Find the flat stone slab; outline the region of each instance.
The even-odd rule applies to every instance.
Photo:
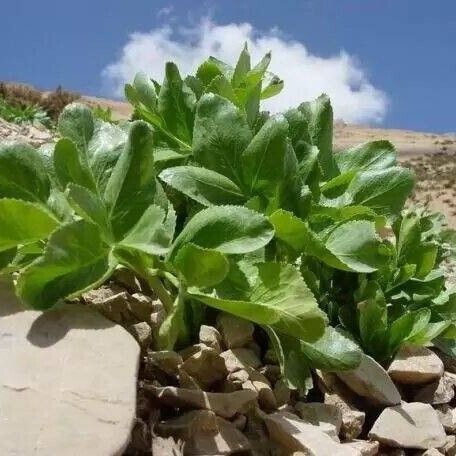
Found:
[[[139,359],[139,346],[131,335],[99,314],[79,304],[66,304],[49,312],[25,311],[14,295],[11,285],[4,280],[0,281],[0,454],[11,456],[47,456],[51,455],[68,456],[104,456],[121,455],[128,443],[135,416],[136,384]]]

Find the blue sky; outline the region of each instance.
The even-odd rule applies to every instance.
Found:
[[[198,2],[194,0],[159,1],[143,0],[80,0],[76,2],[15,0],[6,0],[2,5],[2,25],[0,29],[0,79],[24,81],[46,89],[59,85],[93,95],[107,94],[108,85],[102,71],[110,64],[122,62],[122,53],[132,33],[162,30],[167,25],[171,31],[163,46],[174,45],[187,38],[176,32],[180,26],[193,28],[193,34],[201,25],[201,16],[210,17],[212,22],[207,38],[226,30],[221,28],[225,24],[249,23],[251,28],[249,36],[258,40],[258,50],[262,50],[261,39],[280,40],[280,46],[295,41],[302,43],[301,57],[306,51],[310,57],[302,59],[302,73],[314,91],[328,83],[328,92],[334,91],[339,113],[350,120],[371,122],[376,119],[386,127],[442,132],[456,131],[456,54],[455,50],[456,26],[456,2],[452,0],[427,1],[423,0],[359,0],[281,1],[259,0],[243,1],[221,0]],[[346,70],[362,72],[361,84],[366,84],[365,95],[348,92],[343,80]],[[319,80],[318,64],[313,68],[306,68],[316,57],[325,67],[324,83]],[[281,63],[285,73],[295,62]],[[348,62],[339,56],[342,50],[350,57]],[[136,68],[129,68],[116,76],[121,77]],[[347,86],[355,91],[357,82],[351,81]],[[360,116],[352,114],[359,104]],[[334,71],[335,87],[329,78]],[[134,67],[143,63],[134,61]]]

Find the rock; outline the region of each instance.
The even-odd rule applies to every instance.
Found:
[[[264,355],[263,360],[265,364],[277,365],[278,364],[278,360],[276,352],[274,349],[268,349]]]
[[[434,409],[428,404],[416,403],[405,403],[384,409],[374,424],[369,434],[370,438],[388,446],[404,448],[428,449],[442,447],[445,443],[445,432]]]
[[[291,398],[291,390],[288,386],[286,381],[283,379],[279,379],[275,384],[273,389],[276,400],[277,406],[279,407],[281,406],[289,403]]]
[[[323,423],[332,427],[336,436],[339,434],[342,424],[342,413],[337,406],[323,403],[312,403],[297,402],[294,407],[302,420],[311,424],[318,426],[322,425]]]
[[[152,338],[152,330],[148,323],[144,322],[140,322],[130,326],[127,328],[130,333],[136,340],[142,349],[146,348],[150,345]]]
[[[439,449],[447,456],[455,456],[456,454],[456,437],[453,435],[448,435],[447,434],[446,439],[444,446]]]
[[[127,446],[135,419],[136,397],[136,379],[139,362],[139,346],[127,331],[85,306],[77,304],[63,304],[57,309],[43,313],[36,311],[24,311],[15,296],[9,281],[0,279],[0,361],[1,369],[0,392],[0,454],[14,456],[34,455],[39,456],[56,455],[63,456],[79,454],[90,456],[121,454]]]
[[[261,367],[259,370],[266,378],[268,378],[269,382],[273,385],[281,378],[281,371],[279,366],[270,364]]]
[[[199,383],[183,369],[179,367],[179,386],[182,388],[201,390],[201,387]]]
[[[242,414],[239,414],[235,416],[236,417],[232,420],[232,424],[239,430],[242,431],[245,429],[247,422],[247,418],[246,416]]]
[[[449,403],[453,399],[454,395],[455,382],[453,378],[453,374],[444,373],[444,375],[438,380],[429,384],[424,386],[417,391],[414,397],[414,401],[417,402],[429,403],[435,405],[440,404],[444,404]]]
[[[422,384],[437,380],[443,375],[444,369],[443,363],[437,355],[432,351],[425,347],[410,345],[403,345],[388,368],[388,373],[393,380],[399,383],[408,384]]]
[[[229,373],[248,368],[257,369],[261,364],[260,360],[253,351],[248,349],[242,348],[237,348],[224,351],[220,355],[225,361],[225,365]]]
[[[152,371],[158,369],[162,371],[168,375],[172,377],[177,377],[179,373],[179,367],[183,362],[182,358],[179,354],[175,352],[170,350],[160,351],[153,351],[149,350],[145,359],[146,370]]]
[[[442,453],[438,450],[434,448],[435,449],[430,449],[425,451],[425,452],[420,455],[422,456],[443,456],[443,453]]]
[[[227,374],[227,370],[225,366],[225,361],[215,349],[203,345],[198,352],[190,356],[182,363],[181,368],[184,370],[200,384],[202,385],[203,389],[209,389],[217,382],[225,378]]]
[[[337,376],[351,389],[356,393],[371,400],[372,402],[383,405],[395,405],[401,403],[401,397],[399,392],[385,370],[373,359],[367,355],[362,354],[361,363],[357,368],[349,371],[342,371],[337,373]]]
[[[360,411],[337,394],[326,393],[324,399],[325,404],[336,406],[340,410],[342,417],[342,423],[340,431],[342,437],[348,440],[356,439],[361,434],[365,420],[365,412]]]
[[[274,393],[271,388],[269,382],[266,377],[259,372],[250,368],[247,372],[249,376],[249,381],[258,394],[258,402],[261,408],[262,409],[268,412],[277,409],[277,402]],[[243,385],[243,388],[247,388],[245,385],[246,381]]]
[[[450,356],[434,347],[433,350],[435,354],[440,358],[444,365],[445,370],[451,373],[456,374],[456,360],[454,357]]]
[[[200,343],[204,344],[220,353],[221,351],[221,336],[218,330],[214,327],[205,325],[201,325],[199,333],[199,339]]]
[[[131,439],[128,446],[127,453],[134,451],[145,452],[150,451],[151,441],[151,437],[150,428],[146,422],[141,419],[136,419],[133,429],[131,433]]]
[[[456,410],[452,407],[447,404],[443,404],[435,407],[438,417],[444,428],[446,432],[453,434],[456,433]]]
[[[165,436],[172,436],[180,438],[184,440],[184,450],[185,454],[190,456],[203,455],[228,455],[234,453],[250,450],[250,444],[246,437],[231,423],[217,416],[213,412],[206,410],[199,410],[188,412],[177,418],[160,423],[157,427],[158,433]]]
[[[361,456],[376,456],[379,451],[379,442],[375,441],[355,440],[345,443],[342,445],[350,447],[358,451]]]
[[[226,313],[220,313],[217,317],[217,325],[223,340],[226,349],[239,348],[246,346],[248,343],[253,341],[253,336],[254,326],[251,322]]]
[[[162,456],[184,456],[183,448],[184,444],[181,440],[176,442],[172,437],[166,438],[167,439],[157,436],[153,436],[151,445],[152,455]]]
[[[294,419],[291,415],[287,415],[280,412],[266,415],[264,419],[271,439],[281,446],[289,451],[302,451],[306,454],[310,454],[314,456],[359,456],[360,452],[357,450],[334,441],[330,436],[326,434],[317,426],[309,424],[298,418]]]
[[[163,387],[158,387],[147,384],[142,385],[144,391],[164,405],[175,407],[188,407],[200,409],[209,410],[224,418],[230,418],[247,406],[252,405],[257,398],[257,393],[253,391],[247,390],[236,391],[231,393],[212,393],[199,390],[180,388],[171,386]]]
[[[115,270],[113,275],[112,280],[121,285],[127,289],[129,293],[133,294],[134,293],[138,293],[142,291],[141,283],[140,282],[134,273],[134,272],[129,269],[125,268],[120,268]]]

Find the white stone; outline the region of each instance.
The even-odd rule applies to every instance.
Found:
[[[344,446],[348,446],[360,452],[361,456],[376,456],[379,451],[379,442],[375,441],[355,440],[348,442],[344,443]]]
[[[312,403],[296,402],[295,408],[299,415],[304,421],[317,426],[324,424],[329,425],[334,428],[334,432],[336,436],[339,434],[342,424],[342,412],[337,406],[323,403]]]
[[[354,370],[337,372],[337,376],[351,389],[359,395],[367,398],[374,402],[383,405],[395,405],[401,403],[401,397],[399,392],[385,370],[373,358],[363,354],[361,358],[361,364]]]
[[[306,454],[317,456],[360,456],[361,454],[358,450],[341,444],[337,442],[317,426],[306,423],[298,418],[294,419],[291,414],[289,415],[279,412],[264,416],[265,422],[271,439],[281,446],[290,451],[302,451]]]
[[[85,306],[74,304],[63,305],[45,313],[23,310],[5,280],[0,283],[0,455],[11,456],[77,456],[121,455],[128,443],[135,418],[137,373],[139,361],[139,346],[128,332]]]
[[[425,347],[410,345],[404,345],[399,351],[390,365],[388,369],[388,373],[393,380],[399,383],[408,384],[422,384],[437,380],[444,374],[444,367],[443,363],[435,353]]]
[[[436,412],[429,404],[417,403],[405,403],[384,409],[374,424],[369,434],[370,438],[388,446],[403,448],[427,449],[438,448],[444,445],[446,437],[443,426],[440,422]]]

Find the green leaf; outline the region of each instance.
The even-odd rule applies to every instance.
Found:
[[[284,81],[277,76],[271,73],[266,73],[266,76],[269,76],[269,80],[265,82],[265,86],[261,92],[261,98],[262,100],[270,98],[280,93],[283,89],[284,85]]]
[[[202,82],[204,86],[209,85],[214,78],[219,75],[224,75],[227,79],[231,79],[231,76],[233,72],[233,68],[229,66],[223,62],[211,56],[198,67],[196,75]]]
[[[84,219],[97,225],[106,233],[110,232],[107,210],[100,198],[88,189],[71,183],[68,186],[66,194],[68,202],[77,214]]]
[[[162,229],[165,219],[165,213],[163,209],[155,205],[151,205],[143,214],[136,224],[126,235],[119,244],[122,247],[134,249],[144,252],[151,255],[164,255],[167,253],[169,244],[158,236],[156,232]]]
[[[196,100],[195,94],[191,90],[182,80],[177,67],[173,62],[167,62],[165,70],[165,77],[159,95],[157,109],[165,123],[166,129],[178,138],[188,144],[191,144],[193,129],[194,111]]]
[[[70,183],[76,184],[80,186],[85,187],[93,191],[96,187],[92,174],[86,163],[85,157],[83,158],[76,146],[71,140],[64,138],[56,143],[54,150],[53,161],[55,173],[63,190]]]
[[[19,143],[5,143],[0,145],[0,197],[15,198],[33,202],[46,202],[50,193],[50,184],[43,159],[37,151],[28,145]]]
[[[109,277],[116,265],[108,246],[104,241],[98,227],[85,221],[82,220],[63,226],[52,234],[46,246],[44,254],[30,266],[21,272],[17,284],[17,291],[20,298],[28,305],[36,309],[44,310],[51,307],[62,299],[79,295],[86,290],[95,288]]]
[[[387,169],[383,169],[361,172],[353,179],[347,190],[350,200],[349,204],[364,205],[372,208],[380,214],[388,215],[392,213],[397,213],[403,208],[405,201],[412,191],[414,183],[413,173],[407,169],[399,167],[392,167]]]
[[[132,124],[127,144],[113,171],[107,184],[104,197],[109,210],[112,227],[115,239],[120,239],[135,225],[146,209],[154,202],[155,188],[155,173],[153,153],[154,142],[152,130],[145,122],[137,121]]]
[[[224,75],[219,75],[214,78],[206,88],[205,93],[213,93],[223,97],[227,99],[233,103],[237,105],[239,102],[235,93],[230,83]]]
[[[215,250],[202,248],[194,244],[190,243],[183,246],[179,251],[174,261],[174,264],[184,277],[186,282],[190,286],[194,286],[204,288],[214,286],[221,282],[227,276],[229,269],[229,263],[224,254]]]
[[[155,110],[157,103],[157,96],[155,90],[154,85],[151,79],[144,72],[140,72],[136,74],[134,80],[133,85],[136,91],[136,95],[139,102],[140,102],[149,109],[153,111]]]
[[[202,96],[198,103],[195,118],[193,142],[193,154],[198,163],[207,168],[215,171],[231,179],[236,185],[241,186],[242,182],[240,166],[240,156],[252,138],[252,133],[244,115],[238,108],[225,98],[210,93]]]
[[[0,252],[0,273],[4,272],[3,270],[9,266],[16,256],[17,252],[17,248],[10,248],[12,249],[2,250]]]
[[[314,256],[332,267],[343,270],[369,273],[374,271],[387,262],[387,257],[381,254],[380,248],[381,243],[375,232],[375,223],[363,220],[350,221],[337,226],[324,241],[311,231],[307,223],[303,221],[289,212],[279,209],[270,216],[270,220],[275,230],[276,237],[290,245],[297,253],[302,252],[307,255]]]
[[[245,77],[245,86],[248,88],[252,88],[258,85],[262,80],[268,68],[271,61],[271,53],[269,52],[265,54],[265,55],[258,64],[247,73]]]
[[[270,341],[278,359],[281,373],[289,388],[298,390],[302,394],[306,394],[309,389],[312,388],[312,378],[308,360],[302,351],[299,340],[292,337],[277,333],[270,327],[266,326],[264,327],[269,337]]]
[[[245,198],[239,188],[230,179],[214,171],[203,168],[192,166],[177,166],[179,167],[167,168],[160,173],[159,178],[167,184],[203,205],[207,206],[229,204],[241,204],[245,202]]]
[[[90,141],[94,133],[94,120],[92,110],[87,106],[80,103],[72,103],[66,106],[60,115],[58,121],[58,130],[62,137],[70,139],[83,153],[87,153],[89,141]]]
[[[172,350],[179,339],[186,336],[187,330],[184,319],[185,311],[185,302],[182,296],[179,294],[176,298],[171,311],[161,325],[159,329],[158,346],[160,350]]]
[[[317,340],[313,342],[300,341],[301,350],[308,360],[310,365],[314,368],[326,371],[336,371],[352,369],[356,368],[359,364],[361,360],[361,351],[357,344],[350,339],[341,331],[328,326],[325,330],[324,334]]]
[[[14,199],[2,198],[0,202],[0,251],[8,250],[18,245],[30,243],[47,238],[52,231],[58,226],[58,221],[47,211],[38,205],[30,202]]]
[[[262,215],[244,207],[236,206],[214,206],[199,212],[189,221],[176,239],[168,256],[172,260],[183,245],[190,242],[204,248],[214,249],[226,254],[240,254],[255,251],[265,246],[272,238],[274,233],[273,228],[267,219]]]
[[[270,192],[274,191],[278,184],[284,176],[285,171],[284,166],[285,157],[288,145],[287,138],[288,124],[283,116],[276,116],[269,119],[255,136],[242,154],[242,164],[243,180],[249,187],[251,193],[255,191],[262,192]]]
[[[324,314],[318,307],[316,300],[306,285],[298,270],[289,264],[271,263],[260,263],[255,266],[257,275],[251,278],[252,284],[247,296],[240,300],[239,290],[234,289],[230,290],[224,286],[224,282],[214,289],[206,292],[197,288],[191,288],[187,291],[195,298],[208,305],[262,325],[269,325],[278,332],[302,339],[314,341],[320,337],[323,333],[326,321]]]
[[[237,87],[244,82],[247,75],[251,68],[250,55],[247,47],[247,43],[245,43],[244,47],[240,55],[235,68],[234,71],[231,82],[233,87]]]
[[[383,140],[378,140],[364,143],[343,151],[337,153],[334,157],[340,173],[345,173],[351,171],[362,170],[385,169],[395,165],[396,163],[396,152],[394,146],[389,141]]]

